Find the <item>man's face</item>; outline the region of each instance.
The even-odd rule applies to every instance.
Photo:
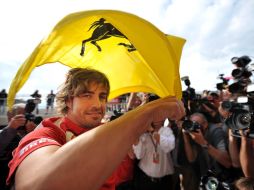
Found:
[[[192,115],[194,116],[191,116],[190,120],[193,121],[197,122],[200,126],[201,127],[201,131],[204,132],[208,126],[207,124],[203,119],[203,118],[197,115]]]
[[[95,83],[91,83],[88,91],[83,93],[78,96],[72,98],[67,101],[67,105],[69,109],[67,115],[68,118],[70,119],[79,126],[85,128],[92,128],[98,126],[101,122],[101,121],[105,114],[107,100],[107,96],[108,96],[106,88],[100,84]]]

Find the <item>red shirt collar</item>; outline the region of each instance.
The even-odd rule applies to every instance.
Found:
[[[81,134],[90,130],[90,129],[87,128],[83,128],[77,125],[72,121],[68,118],[67,117],[63,117],[61,122],[60,127],[65,131],[70,131],[77,136]]]

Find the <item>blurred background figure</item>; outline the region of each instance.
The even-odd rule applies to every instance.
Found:
[[[173,179],[174,168],[172,159],[167,154],[174,149],[175,145],[175,138],[173,132],[169,126],[163,126],[163,122],[161,123],[157,123],[155,124],[162,127],[156,129],[152,131],[148,131],[142,135],[137,143],[133,145],[134,152],[137,159],[139,160],[138,167],[135,174],[134,188],[141,190],[154,190],[161,189],[159,190],[173,189]]]
[[[6,104],[7,96],[8,96],[5,89],[1,89],[3,90],[0,92],[0,114],[4,114],[5,112]]]
[[[35,108],[36,112],[36,114],[39,114],[39,108],[38,104],[42,103],[41,102],[41,93],[40,95],[38,90],[36,90],[33,94],[29,95],[34,98],[34,102],[36,106]]]
[[[51,112],[52,112],[54,108],[54,104],[55,96],[56,96],[53,92],[53,90],[51,90],[50,94],[47,95],[47,97],[46,102],[47,100],[46,105],[46,110],[45,114],[48,114],[49,110],[49,108],[51,108]]]
[[[26,108],[27,110],[30,105],[31,107],[31,101],[27,104],[22,103],[18,104],[14,104],[12,108],[12,110],[7,112],[8,122],[7,126],[0,130],[0,188],[1,190],[5,190],[9,189],[6,185],[6,179],[9,171],[8,164],[9,162],[12,158],[12,153],[14,149],[18,146],[18,144],[23,137],[27,134],[34,130],[37,124],[39,124],[42,119],[41,117],[35,117],[31,114],[27,113]],[[34,109],[34,107],[36,106],[32,105]]]

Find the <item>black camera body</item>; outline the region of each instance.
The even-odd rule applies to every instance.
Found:
[[[233,184],[229,181],[223,180],[221,176],[210,170],[208,170],[207,174],[201,177],[200,185],[199,190],[233,190]]]
[[[252,71],[248,68],[248,64],[252,61],[251,60],[248,56],[242,56],[240,57],[233,57],[231,60],[231,61],[237,68],[232,70],[232,72],[231,74],[236,82],[228,86],[228,88],[231,93],[241,93],[245,91],[245,89],[250,83],[251,82],[249,78],[252,76]]]
[[[29,113],[25,113],[25,117],[27,121],[32,121],[32,122],[36,121],[36,116],[33,114]]]
[[[199,124],[199,123],[193,121],[186,119],[188,120],[184,120],[182,124],[182,128],[188,132],[198,132],[198,129],[202,128],[201,127]]]
[[[25,130],[25,126],[28,121],[30,121],[36,124],[37,126],[43,119],[43,118],[39,116],[36,116],[33,114],[32,113],[34,110],[36,106],[36,103],[35,105],[34,99],[28,99],[25,106],[25,115],[24,113],[26,120],[25,125],[20,127],[19,126],[19,130]]]
[[[239,130],[243,130],[246,136],[251,138],[254,137],[254,117],[253,102],[250,98],[246,97],[247,102],[243,102],[241,103],[237,102],[223,101],[221,105],[223,109],[229,112],[231,112],[231,115],[225,120],[225,124],[232,130],[234,136],[239,137],[241,136]]]
[[[226,89],[226,87],[228,84],[229,79],[228,79],[224,77],[224,74],[219,74],[218,78],[222,80],[222,82],[216,84],[216,88],[221,91],[224,89]]]

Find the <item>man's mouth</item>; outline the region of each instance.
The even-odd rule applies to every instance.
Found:
[[[100,112],[94,112],[90,113],[88,113],[86,114],[92,117],[101,117],[102,113]]]

